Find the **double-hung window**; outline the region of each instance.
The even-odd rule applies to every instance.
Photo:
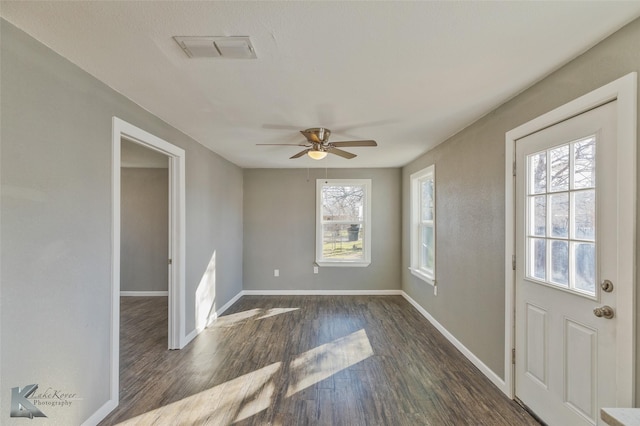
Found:
[[[371,243],[371,179],[318,179],[317,183],[316,244],[316,263],[321,266],[368,266],[371,261],[370,251]]]
[[[410,176],[411,194],[410,198],[411,206],[411,229],[410,233],[411,255],[411,263],[410,270],[414,275],[435,286],[436,276],[436,251],[435,247],[436,227],[435,166],[432,165]]]

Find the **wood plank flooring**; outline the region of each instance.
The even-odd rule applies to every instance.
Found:
[[[152,425],[393,425],[539,425],[523,409],[507,398],[417,312],[406,300],[399,296],[244,296],[182,351],[167,351],[167,298],[126,297],[121,300],[121,405],[100,424]]]

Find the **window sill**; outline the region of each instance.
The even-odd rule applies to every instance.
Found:
[[[411,267],[407,268],[410,270],[411,274],[425,282],[430,285],[435,286],[435,279],[432,279],[434,278],[428,276],[421,271],[417,269]]]
[[[325,267],[366,267],[370,265],[371,261],[317,261],[315,262],[318,266]]]

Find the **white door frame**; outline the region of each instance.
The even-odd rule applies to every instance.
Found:
[[[506,133],[505,150],[505,349],[505,386],[503,390],[511,399],[515,398],[514,366],[512,362],[512,351],[515,347],[515,271],[513,265],[515,253],[515,186],[514,182],[515,144],[517,140],[611,101],[617,100],[618,170],[618,217],[620,232],[617,237],[618,247],[623,247],[618,258],[619,281],[633,283],[629,286],[620,287],[619,298],[616,315],[620,322],[621,335],[631,338],[617,338],[618,352],[618,365],[624,367],[618,370],[616,402],[620,406],[633,407],[635,400],[635,276],[636,184],[637,80],[637,73],[633,72],[522,125]]]
[[[186,345],[185,318],[185,238],[186,234],[185,219],[185,154],[184,150],[114,116],[112,122],[112,301],[111,360],[111,400],[117,402],[119,398],[119,348],[120,326],[120,236],[121,229],[120,214],[121,192],[121,138],[126,139],[163,154],[169,157],[169,249],[172,262],[170,270],[168,293],[169,308],[168,313],[168,349],[181,349]]]

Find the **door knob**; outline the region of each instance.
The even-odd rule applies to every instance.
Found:
[[[614,316],[614,310],[609,306],[604,305],[606,306],[595,308],[593,312],[596,317],[603,317],[607,319],[612,319]]]

